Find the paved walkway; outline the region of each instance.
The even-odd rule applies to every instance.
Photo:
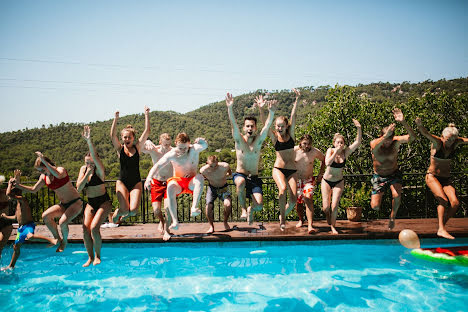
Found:
[[[181,224],[178,231],[174,231],[170,242],[207,242],[230,241],[263,241],[308,240],[385,239],[396,239],[400,231],[404,229],[412,229],[422,238],[436,237],[437,225],[437,219],[397,219],[395,229],[390,232],[387,228],[388,220],[378,220],[363,222],[337,221],[337,229],[343,233],[335,236],[330,234],[326,221],[318,221],[313,224],[320,232],[313,234],[307,234],[307,226],[296,228],[296,221],[289,221],[284,232],[280,231],[279,222],[261,223],[255,223],[251,227],[245,222],[231,222],[232,231],[220,231],[224,228],[222,223],[215,223],[215,232],[211,234],[205,234],[208,229],[208,223],[189,223]],[[104,242],[163,242],[162,237],[157,230],[157,224],[138,224],[136,225],[122,226],[115,228],[104,228],[100,230]],[[468,218],[454,218],[449,221],[447,228],[454,237],[468,237]],[[70,225],[69,242],[82,242],[82,225]],[[47,228],[43,225],[37,225],[36,232],[51,236]],[[13,230],[10,240],[14,240],[17,230]]]

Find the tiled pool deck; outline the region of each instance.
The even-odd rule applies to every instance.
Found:
[[[397,219],[395,228],[391,231],[387,229],[388,220],[385,219],[361,222],[337,221],[337,228],[343,234],[335,235],[329,234],[329,227],[324,220],[314,222],[314,227],[320,231],[314,234],[307,234],[307,226],[296,228],[296,221],[288,221],[285,232],[280,231],[279,222],[261,223],[256,222],[250,226],[245,222],[230,222],[231,231],[220,231],[224,228],[222,223],[215,223],[215,232],[211,234],[205,234],[208,229],[208,223],[189,223],[181,224],[178,230],[174,232],[170,242],[195,242],[240,241],[247,241],[276,240],[280,241],[291,240],[325,240],[348,239],[392,239],[397,238],[400,231],[404,229],[410,229],[416,232],[422,238],[436,237],[437,225],[437,219]],[[157,229],[157,224],[150,224],[125,225],[115,228],[102,228],[101,233],[104,242],[163,242],[162,236]],[[468,218],[453,218],[448,222],[447,229],[454,237],[468,237]],[[70,225],[69,242],[81,243],[83,238],[82,225]],[[45,225],[38,225],[35,231],[48,236],[52,236]],[[13,230],[10,240],[14,240],[17,231]]]

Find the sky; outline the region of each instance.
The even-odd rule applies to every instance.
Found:
[[[0,6],[0,132],[4,132],[53,125],[63,122],[85,123],[112,119],[116,110],[122,115],[142,113],[146,104],[153,111],[173,111],[184,113],[224,99],[226,91],[238,95],[260,89],[278,90],[309,86],[366,84],[379,81],[395,83],[404,81],[417,82],[428,80],[450,79],[468,76],[468,1],[341,1],[274,1],[202,1],[86,1],[45,1],[2,0]]]

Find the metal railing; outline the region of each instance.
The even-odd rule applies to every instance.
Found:
[[[436,202],[425,182],[425,173],[403,174],[403,186],[402,203],[398,212],[397,218],[432,218],[437,216]],[[361,189],[365,194],[361,198],[360,203],[363,207],[363,220],[368,220],[388,218],[391,208],[391,195],[389,190],[384,196],[380,211],[375,211],[370,208],[370,174],[363,175],[346,175],[344,191],[337,219],[346,219],[346,214],[343,208],[345,203],[353,201],[351,193]],[[255,221],[277,221],[279,216],[276,184],[271,177],[263,177],[263,193],[264,209],[260,212],[255,212]],[[41,216],[44,210],[58,202],[55,193],[45,187],[35,194],[25,193],[33,212],[33,217],[36,222],[42,223]],[[205,211],[205,197],[207,186],[205,186],[199,206],[202,211],[201,215],[195,218],[190,218],[190,210],[192,199],[191,195],[183,194],[177,198],[178,206],[178,216],[180,222],[207,222]],[[452,175],[453,179],[453,184],[456,189],[460,204],[460,208],[457,212],[456,217],[466,217],[468,213],[468,174],[457,173]],[[126,220],[127,223],[150,223],[159,221],[153,214],[149,192],[143,191],[139,211],[137,215]],[[232,214],[229,221],[240,221],[241,209],[237,200],[235,185],[229,179],[228,186],[232,196]],[[314,197],[314,220],[320,220],[325,218],[322,209],[322,200],[320,187],[317,187]],[[105,180],[106,188],[115,208],[119,206],[115,190],[115,180]],[[214,222],[223,221],[223,204],[220,200],[216,200],[214,205]],[[295,210],[286,218],[290,220],[299,220]],[[82,223],[82,214],[73,221],[73,223]],[[82,197],[86,200],[84,193]],[[247,203],[251,204],[248,198]],[[355,193],[354,198],[358,197]]]

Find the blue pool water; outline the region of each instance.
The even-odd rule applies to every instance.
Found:
[[[71,244],[63,254],[55,254],[54,250],[45,248],[41,245],[24,245],[16,270],[0,272],[0,311],[7,311],[468,311],[468,268],[427,262],[415,258],[395,240],[368,241],[201,243],[135,244],[104,244],[102,264],[95,267],[81,268],[87,258],[82,244]],[[447,240],[423,240],[423,247],[447,246]],[[13,249],[9,245],[3,253],[2,266],[7,265]],[[457,239],[451,244],[468,245],[468,239]]]

